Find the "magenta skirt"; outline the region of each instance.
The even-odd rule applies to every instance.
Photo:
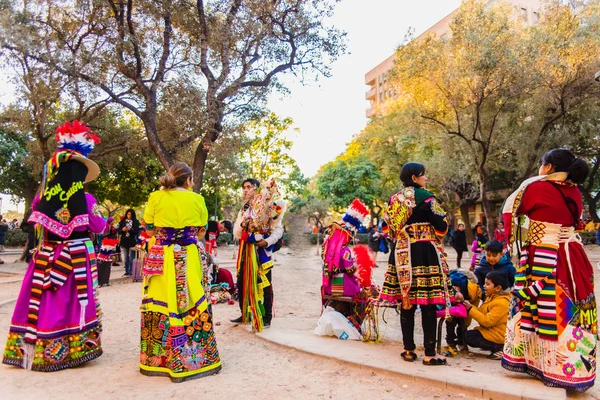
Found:
[[[84,317],[82,320],[82,308],[78,300],[77,288],[75,274],[71,272],[62,286],[43,290],[38,313],[37,334],[33,353],[29,355],[24,341],[28,320],[29,304],[35,263],[37,254],[33,258],[24,277],[20,293],[15,306],[2,363],[25,368],[29,367],[33,370],[48,372],[76,366],[99,357],[102,353],[100,338],[101,328],[100,320],[101,312],[98,300],[98,292],[96,258],[91,241],[86,241],[86,257],[87,293],[88,303],[85,307]],[[55,260],[66,245],[60,243],[55,249],[51,260]]]

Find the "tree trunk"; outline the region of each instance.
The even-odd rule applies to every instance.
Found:
[[[158,131],[156,117],[156,105],[148,105],[147,111],[143,112],[141,118],[144,125],[149,146],[155,154],[165,169],[166,171],[174,162],[172,156],[158,136]]]
[[[484,168],[481,168],[479,173],[480,185],[480,197],[482,204],[483,209],[486,217],[488,236],[489,240],[493,237],[493,233],[495,229],[495,225],[493,219],[493,211],[490,204],[489,200],[487,197],[488,186],[487,183],[487,173]]]
[[[469,214],[469,204],[467,203],[462,203],[459,208],[460,209],[460,213],[465,225],[465,228],[467,244],[469,247],[469,244],[473,242],[474,238],[474,234],[473,232]]]
[[[210,146],[205,144],[205,139],[200,143],[196,149],[194,157],[193,167],[194,179],[194,191],[199,193],[202,188],[203,184],[204,174],[205,167],[209,152]]]

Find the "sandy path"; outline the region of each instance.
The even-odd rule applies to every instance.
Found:
[[[87,398],[92,399],[121,398],[182,398],[187,396],[217,398],[221,396],[246,399],[264,397],[274,399],[305,399],[322,398],[345,399],[450,398],[467,398],[459,393],[448,393],[438,388],[427,388],[426,393],[413,382],[366,369],[312,356],[262,341],[243,327],[229,323],[229,319],[239,316],[238,306],[217,305],[214,310],[218,344],[224,368],[218,375],[174,385],[166,378],[143,376],[138,372],[140,283],[128,283],[102,288],[100,300],[104,313],[103,356],[81,367],[52,373],[36,373],[0,364],[0,392],[3,399]],[[274,277],[276,299],[274,327],[291,322],[290,317],[318,317],[320,278],[318,260],[313,254],[302,251],[280,254]],[[0,333],[2,342],[8,329],[13,305],[0,307]],[[19,285],[7,284],[0,286],[2,298],[18,295]],[[231,249],[223,248],[220,257],[231,269]]]

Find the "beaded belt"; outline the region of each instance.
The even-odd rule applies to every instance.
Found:
[[[176,244],[181,246],[185,246],[198,243],[198,239],[197,237],[199,229],[198,227],[170,228],[169,227],[160,227],[155,229],[156,245],[167,246]]]
[[[428,223],[418,223],[414,224],[408,225],[404,228],[409,236],[411,243],[420,242],[427,242],[436,241],[437,237],[434,229],[432,225]]]
[[[198,227],[172,228],[168,227],[155,228],[155,234],[156,242],[150,249],[144,261],[143,270],[143,274],[147,276],[156,275],[162,275],[164,266],[164,246],[175,245],[174,252],[186,251],[179,246],[185,246],[197,244],[198,240],[197,236],[199,229]]]

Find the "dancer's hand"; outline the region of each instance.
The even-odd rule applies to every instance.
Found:
[[[268,246],[268,242],[267,241],[263,239],[264,240],[261,240],[257,242],[256,243],[257,246],[262,247],[266,247]]]

